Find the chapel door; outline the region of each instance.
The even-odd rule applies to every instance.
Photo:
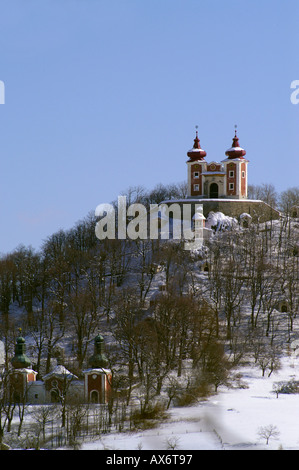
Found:
[[[213,182],[210,186],[210,198],[218,198],[218,184],[214,183]]]

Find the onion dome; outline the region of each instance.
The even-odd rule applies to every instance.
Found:
[[[25,339],[21,336],[17,338],[17,339],[15,347],[15,356],[12,358],[11,363],[14,368],[17,369],[27,368],[31,366],[31,362],[29,358],[25,355],[26,349]]]
[[[235,129],[235,135],[233,139],[233,143],[231,148],[226,151],[225,154],[228,158],[229,159],[242,158],[246,155],[246,151],[242,148],[241,148],[239,144],[239,140],[237,136],[237,132]]]
[[[93,368],[106,368],[108,365],[108,360],[104,352],[104,341],[103,337],[99,334],[95,337],[94,344],[94,353],[89,360],[89,366]]]
[[[187,156],[188,156],[190,160],[188,161],[203,160],[206,155],[206,152],[202,149],[200,145],[200,141],[198,137],[198,133],[196,130],[196,137],[194,140],[194,144],[192,149],[187,152]]]

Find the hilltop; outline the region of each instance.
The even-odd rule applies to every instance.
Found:
[[[277,220],[264,223],[251,223],[246,228],[235,219],[215,213],[209,221],[213,234],[198,251],[185,251],[183,242],[174,240],[98,240],[94,234],[96,218],[90,215],[69,231],[60,231],[47,239],[40,253],[22,246],[1,259],[0,283],[1,293],[1,338],[5,345],[5,367],[9,366],[20,327],[27,343],[27,353],[40,380],[57,365],[62,365],[80,379],[92,351],[94,337],[99,333],[104,337],[107,357],[113,377],[113,391],[108,407],[89,406],[85,403],[74,403],[69,396],[66,402],[69,429],[61,429],[60,405],[56,405],[55,417],[49,415],[42,427],[36,416],[38,405],[22,404],[26,418],[20,424],[15,413],[10,425],[20,430],[18,437],[7,429],[7,404],[1,403],[3,441],[18,446],[74,447],[95,439],[99,433],[102,437],[101,445],[116,448],[128,447],[127,434],[120,436],[116,432],[138,432],[130,435],[132,446],[148,446],[141,437],[151,434],[145,429],[156,427],[164,435],[171,431],[176,435],[176,422],[181,420],[190,432],[199,426],[203,441],[196,437],[199,446],[221,448],[240,444],[238,439],[227,440],[227,429],[238,427],[237,414],[246,418],[242,402],[255,409],[254,393],[269,399],[273,407],[287,398],[289,405],[296,399],[296,387],[287,396],[281,388],[278,400],[272,389],[272,383],[281,380],[288,383],[297,378],[295,345],[298,338],[299,220],[286,215]],[[252,423],[244,433],[241,444],[257,445],[253,434],[259,426],[279,425],[279,418],[270,421],[266,418]],[[204,419],[206,411],[218,410],[218,402],[224,417],[223,423]],[[191,441],[180,435],[180,446],[191,445]],[[30,432],[32,419],[35,423],[34,437]],[[117,439],[114,447],[107,435]],[[254,391],[258,383],[265,391]],[[285,437],[281,442],[284,447],[289,443]],[[81,417],[78,423],[73,421],[76,415]],[[289,447],[296,447],[296,442],[290,441]],[[194,412],[197,417],[195,421],[190,418]]]

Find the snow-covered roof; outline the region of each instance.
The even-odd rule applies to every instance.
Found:
[[[82,371],[84,374],[89,373],[96,373],[100,374],[104,373],[107,374],[111,374],[111,370],[110,369],[102,368],[89,368]]]
[[[203,149],[199,148],[194,148],[193,146],[193,148],[188,151],[189,152],[191,152],[194,153],[192,152],[196,153],[194,152],[203,153]]]
[[[61,378],[73,379],[71,378],[77,379],[77,377],[69,371],[62,365],[57,365],[52,371],[44,376],[44,380],[46,380],[51,377],[53,376]]]
[[[13,369],[13,372],[23,372],[28,374],[32,374],[30,373],[37,375],[37,372],[30,368],[20,368],[16,369]]]
[[[203,214],[198,212],[196,212],[192,218],[194,220],[205,220],[205,218]]]
[[[231,162],[236,161],[249,162],[249,160],[248,160],[243,157],[234,157],[236,158],[231,159],[233,158],[228,158],[221,161],[222,162]]]
[[[232,151],[241,150],[245,150],[239,146],[235,146],[237,147],[232,147],[227,150],[227,152]]]

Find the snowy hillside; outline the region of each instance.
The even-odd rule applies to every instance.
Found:
[[[244,389],[229,389],[223,388],[215,395],[206,401],[201,402],[197,406],[174,408],[170,411],[168,421],[155,429],[137,433],[123,433],[104,436],[99,440],[83,444],[82,449],[133,450],[166,450],[172,447],[176,450],[249,450],[270,449],[299,450],[299,394],[279,394],[277,399],[272,387],[274,383],[280,381],[299,380],[299,358],[294,353],[284,359],[280,371],[272,374],[270,378],[262,376],[260,370],[253,368],[245,368],[240,370]],[[265,438],[261,436],[260,430],[266,434],[272,425],[273,431],[270,435],[268,445]]]
[[[100,332],[104,336],[113,385],[109,403],[91,403],[86,395],[81,402],[66,394],[53,407],[46,401],[27,402],[25,393],[20,409],[24,411],[24,421],[5,399],[6,387],[3,379],[0,400],[5,443],[14,448],[62,448],[128,450],[299,449],[298,414],[296,405],[299,400],[299,360],[294,346],[299,339],[298,310],[298,247],[299,224],[297,220],[284,219],[259,225],[249,224],[247,229],[239,222],[220,213],[212,213],[206,222],[214,233],[202,249],[191,252],[175,241],[154,244],[150,241],[94,243],[94,220],[84,222],[69,233],[54,234],[47,242],[42,253],[36,254],[22,248],[1,261],[0,282],[2,307],[7,323],[3,324],[2,333],[8,347],[1,355],[11,359],[19,325],[26,340],[27,352],[39,376],[39,385],[43,387],[43,381],[56,365],[62,365],[78,378],[78,386],[83,391],[83,374],[92,353],[95,335]],[[292,393],[285,393],[292,385]]]

